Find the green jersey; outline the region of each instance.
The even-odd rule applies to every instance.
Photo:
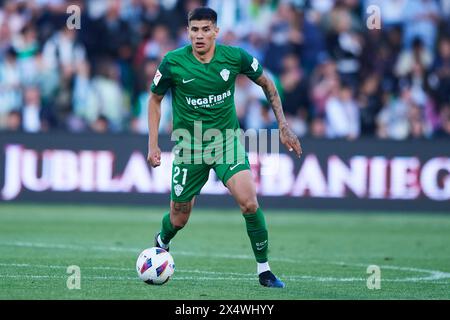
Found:
[[[167,53],[160,64],[152,83],[151,91],[159,95],[164,95],[169,88],[172,92],[173,130],[180,129],[185,129],[194,136],[194,122],[201,121],[202,132],[211,129],[217,129],[224,134],[226,129],[239,130],[239,125],[234,103],[235,80],[238,74],[243,74],[255,81],[263,72],[261,66],[256,59],[241,48],[216,44],[214,56],[209,63],[202,63],[193,56],[191,44]],[[204,148],[206,143],[202,143]]]
[[[173,133],[172,138],[176,138],[175,158],[172,165],[172,183],[171,200],[178,202],[187,202],[197,195],[208,180],[210,169],[214,170],[221,181],[225,184],[231,176],[242,170],[251,170],[245,150],[235,133],[239,131],[239,125],[234,102],[235,81],[238,74],[244,74],[254,81],[262,74],[262,68],[256,59],[240,48],[222,45],[216,45],[213,59],[208,63],[202,63],[195,58],[192,51],[193,46],[189,45],[167,53],[163,59],[155,75],[151,88],[152,93],[163,95],[170,89],[172,94]],[[180,138],[177,132],[184,132]],[[208,131],[216,131],[211,136]]]

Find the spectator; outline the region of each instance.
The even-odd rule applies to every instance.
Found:
[[[308,87],[301,68],[299,59],[297,55],[291,53],[283,58],[282,64],[283,70],[280,78],[283,91],[283,104],[286,118],[292,129],[297,135],[301,136],[305,135],[307,128],[307,123],[310,112],[309,111]]]
[[[389,98],[386,92],[384,96],[384,106],[378,115],[376,120],[377,124],[377,136],[381,138],[395,139],[396,140],[406,139],[409,134],[408,111],[412,103],[411,92],[410,88],[403,88],[400,97],[396,98],[396,97]]]
[[[264,57],[264,53],[266,44],[264,38],[256,32],[249,32],[247,36],[239,40],[241,41],[237,44],[253,56],[259,61],[263,61]]]
[[[92,80],[91,88],[88,99],[88,106],[81,112],[82,116],[89,124],[93,124],[101,115],[108,119],[110,129],[115,132],[123,130],[125,124],[124,119],[128,112],[125,103],[123,88],[120,85],[118,71],[117,67],[110,61],[106,60],[100,65],[98,74]]]
[[[22,117],[20,112],[16,110],[14,110],[9,112],[6,118],[6,122],[5,129],[7,131],[15,132],[23,130],[22,129]]]
[[[443,37],[439,42],[438,50],[438,54],[434,68],[432,76],[432,80],[434,81],[435,97],[436,101],[439,105],[450,102],[450,37]]]
[[[54,103],[54,99],[57,92],[61,83],[60,79],[61,77],[60,73],[58,68],[54,68],[48,65],[46,60],[41,51],[34,57],[32,66],[34,66],[26,71],[29,74],[31,86],[36,85],[39,87],[42,101],[44,106],[51,105]]]
[[[330,12],[333,8],[335,4],[336,0],[320,0],[318,1],[311,1],[310,5],[313,12],[319,14],[317,15],[322,16]]]
[[[264,65],[274,73],[279,76],[282,67],[281,62],[285,56],[292,52],[299,54],[302,46],[303,38],[300,28],[300,16],[298,11],[291,4],[281,3],[277,10],[270,28],[271,35],[270,36],[270,41],[264,56]]]
[[[375,120],[377,115],[381,108],[382,103],[381,98],[380,81],[380,77],[378,74],[374,74],[364,79],[359,89],[359,92],[357,98],[357,102],[359,109],[361,125],[361,134],[367,136],[373,136],[375,133],[376,125]]]
[[[398,77],[402,77],[412,72],[415,64],[419,63],[418,64],[422,65],[424,69],[428,69],[431,65],[433,60],[433,57],[430,51],[424,46],[423,41],[419,38],[415,38],[412,45],[412,49],[406,49],[401,52],[399,57],[395,66],[395,72]]]
[[[141,3],[141,14],[140,21],[144,24],[148,26],[152,29],[157,25],[160,25],[171,20],[164,8],[160,5],[160,1],[156,0],[142,0]]]
[[[110,127],[109,122],[107,117],[103,115],[99,115],[96,120],[92,123],[90,127],[93,132],[101,134],[104,134],[110,131]]]
[[[363,55],[363,59],[362,61],[363,67],[361,77],[364,78],[370,76],[373,72],[377,73],[381,76],[380,85],[384,90],[395,91],[398,85],[398,79],[395,73],[395,66],[398,60],[398,57],[402,49],[402,30],[398,27],[393,27],[384,33],[381,39],[374,39],[371,36],[366,43]],[[378,34],[378,31],[373,30],[369,35]]]
[[[450,138],[450,103],[445,103],[440,109],[440,125],[439,129],[435,131],[435,137],[446,138]]]
[[[326,127],[326,123],[323,117],[322,117],[319,116],[312,119],[310,127],[310,135],[315,138],[322,138],[326,137],[326,131],[327,131]]]
[[[431,132],[430,128],[425,118],[423,108],[413,103],[408,110],[409,130],[409,134],[411,138],[422,138],[429,137]]]
[[[25,102],[22,113],[23,117],[23,127],[24,131],[32,133],[41,131],[42,127],[41,120],[41,105],[40,94],[38,88],[34,87],[29,87],[25,89],[25,95],[24,102]]]
[[[325,113],[325,106],[326,102],[330,96],[338,90],[340,83],[336,68],[335,62],[328,57],[323,57],[318,66],[314,71],[311,77],[311,88],[312,102],[314,106],[313,116],[323,116]]]
[[[3,63],[0,60],[0,128],[4,127],[6,118],[5,118],[10,111],[19,109],[21,102],[21,76],[17,59],[17,53],[11,46],[6,53]]]
[[[238,40],[236,34],[232,31],[230,30],[222,34],[224,35],[221,38],[221,40],[222,44],[232,46],[236,46],[238,45],[237,40]]]
[[[276,120],[273,112],[271,112],[265,96],[261,88],[252,82],[251,82],[247,93],[249,96],[248,104],[246,110],[245,121],[244,128],[259,129],[270,129],[275,128]],[[266,70],[267,75],[271,77],[280,93],[281,91],[281,85],[278,78],[272,73]]]
[[[312,136],[351,137],[362,135],[396,139],[445,135],[447,106],[450,102],[450,40],[449,1],[443,0],[347,0],[300,1],[294,0],[169,0],[112,0],[80,1],[56,0],[24,1],[0,0],[0,129],[15,128],[16,121],[27,123],[26,130],[34,132],[56,128],[77,132],[87,130],[95,132],[130,131],[144,134],[148,130],[146,117],[149,86],[156,68],[165,52],[189,43],[186,31],[188,12],[198,6],[210,5],[219,12],[219,42],[243,47],[260,62],[276,81],[288,121],[298,135],[308,134]],[[273,128],[275,122],[263,92],[249,80],[239,76],[235,90],[236,111],[242,128]],[[365,25],[366,9],[369,4],[379,5],[382,13],[382,29],[370,30]],[[81,7],[82,30],[69,30],[66,26],[68,4],[75,4]],[[160,131],[169,134],[171,113],[169,96],[164,100]],[[39,96],[39,114],[32,105],[30,95]],[[339,116],[343,118],[349,132],[340,132]],[[355,99],[348,91],[349,84],[355,91]],[[349,112],[356,106],[357,112]]]
[[[218,15],[218,19],[217,24],[220,29],[222,34],[225,34],[230,31],[239,33],[239,37],[245,37],[249,31],[249,25],[251,21],[249,17],[248,9],[250,4],[250,0],[230,0],[226,1],[220,0],[209,0],[207,5],[216,11]]]
[[[332,27],[327,37],[327,42],[328,50],[336,62],[336,68],[343,80],[352,84],[352,85],[356,85],[358,80],[357,77],[358,73],[361,69],[360,61],[362,52],[362,40],[352,27],[352,18],[350,12],[341,8],[336,8],[331,14],[331,25]]]
[[[82,119],[87,112],[87,108],[94,107],[90,105],[90,98],[93,94],[92,91],[93,91],[91,79],[90,80],[91,70],[90,65],[86,62],[79,64],[76,73],[74,81],[74,86],[72,99],[73,111],[73,116],[78,119]],[[68,124],[71,131],[79,131],[84,129],[85,125],[81,122],[71,119]]]
[[[413,1],[408,1],[404,9],[404,15],[403,19],[404,23],[404,45],[406,48],[410,48],[416,38],[420,38],[428,50],[433,50],[437,33],[437,28],[440,17],[439,14],[439,8],[435,0],[415,0]]]
[[[270,26],[274,18],[275,13],[277,9],[279,1],[277,0],[250,0],[250,4],[246,6],[247,10],[246,14],[249,18],[250,25],[249,26],[249,31],[254,32],[260,33],[262,36],[266,36],[269,32]]]
[[[62,77],[69,78],[74,74],[75,68],[78,64],[84,62],[86,57],[86,54],[84,46],[76,41],[76,31],[69,29],[64,26],[53,36],[45,43],[43,50],[43,57],[47,66],[52,69],[56,69],[61,71]]]
[[[152,59],[162,59],[166,52],[174,49],[173,43],[170,40],[169,31],[166,26],[161,24],[154,27],[153,31],[152,36],[149,41],[145,44],[144,49],[144,54],[145,58]]]
[[[333,94],[327,101],[325,106],[327,127],[327,136],[330,138],[341,138],[354,139],[358,137],[360,133],[359,113],[359,109],[353,97],[353,91],[350,85],[343,84],[336,93]]]
[[[442,16],[443,19],[447,19],[447,22],[450,17],[450,1],[448,0],[439,0],[440,5],[440,9]]]
[[[35,28],[33,25],[26,25],[23,29],[18,37],[13,42],[14,47],[17,53],[19,66],[21,75],[21,81],[23,85],[27,86],[31,85],[35,85],[36,80],[38,76],[38,72],[36,64],[36,57],[39,53],[39,45]]]
[[[237,77],[235,88],[235,96],[234,94],[235,100],[236,112],[239,120],[240,128],[247,129],[245,120],[247,112],[248,106],[250,105],[250,101],[251,97],[248,93],[250,92],[252,85],[251,81],[246,77],[241,75]]]
[[[26,25],[21,31],[19,35],[12,41],[14,47],[18,55],[18,59],[24,59],[35,56],[39,50],[39,46],[38,42],[36,28],[32,25]]]
[[[5,24],[7,29],[9,29],[13,35],[19,33],[25,25],[27,21],[26,17],[20,13],[20,3],[15,0],[7,0],[4,1],[2,10],[0,10],[0,26]]]
[[[12,44],[11,33],[8,23],[3,22],[2,23],[0,18],[0,57],[4,56],[11,45]]]
[[[140,75],[140,79],[139,83],[141,83],[142,87],[138,89],[137,97],[133,113],[133,118],[131,124],[131,130],[136,133],[147,134],[149,129],[148,126],[148,103],[151,94],[150,87],[158,66],[158,60],[148,59],[145,64],[143,72]],[[172,113],[171,110],[171,94],[169,91],[161,102],[161,113],[159,131],[160,133],[170,134],[171,130]]]
[[[384,27],[390,28],[398,26],[402,24],[404,15],[404,11],[407,4],[408,0],[370,0],[366,2],[365,8],[372,4],[377,5],[380,9],[382,19],[382,23]]]
[[[96,46],[101,50],[102,56],[112,59],[119,59],[122,61],[130,61],[132,54],[132,43],[131,41],[132,37],[130,27],[127,21],[120,17],[121,1],[117,0],[110,0],[105,16],[100,19],[98,32],[101,34],[100,43]]]
[[[320,16],[312,13],[306,14],[305,10],[299,10],[299,23],[303,39],[300,54],[303,69],[307,75],[311,74],[316,67],[319,62],[320,57],[324,56],[326,53],[326,49],[325,36],[320,28]]]

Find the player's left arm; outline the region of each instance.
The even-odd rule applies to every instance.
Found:
[[[278,91],[275,86],[274,82],[263,72],[255,81],[263,90],[268,101],[274,113],[277,120],[280,132],[280,139],[282,143],[286,146],[289,151],[295,151],[296,155],[300,157],[302,153],[302,148],[299,139],[289,127],[284,114],[280,97]]]

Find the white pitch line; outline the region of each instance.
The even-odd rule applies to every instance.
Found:
[[[52,249],[75,250],[81,250],[85,251],[88,250],[111,251],[134,252],[141,250],[138,248],[126,248],[110,246],[96,246],[98,245],[90,246],[71,245],[65,244],[55,244],[32,242],[24,242],[18,241],[16,242],[4,242],[0,243],[0,245],[4,246],[23,247],[37,248]]]
[[[434,270],[425,269],[421,268],[405,267],[394,266],[390,265],[379,265],[380,269],[383,270],[387,269],[401,271],[421,273],[428,273],[430,276],[422,277],[413,277],[397,279],[382,279],[383,282],[387,280],[391,282],[409,282],[430,281],[446,279],[450,279],[450,273]],[[331,261],[327,264],[343,265],[361,267],[365,268],[371,264],[352,263],[338,262],[333,262]]]
[[[189,280],[200,281],[249,281],[253,282],[256,281],[256,278],[216,277],[195,277],[177,276],[171,277],[171,281],[184,281]],[[324,282],[359,282],[366,281],[366,279],[360,278],[344,278],[322,277],[304,276],[303,279],[295,279],[283,278],[286,280],[293,282],[302,282],[306,280]],[[31,275],[27,274],[21,275],[4,275],[0,274],[0,278],[25,279],[34,279],[38,280],[43,279],[67,279],[67,276],[47,275]],[[93,280],[121,281],[131,281],[138,282],[139,278],[135,277],[111,276],[83,276],[82,279]],[[448,285],[448,282],[439,281],[437,282],[433,282],[433,284],[441,284]],[[388,279],[382,281],[390,282]]]
[[[224,272],[212,271],[198,270],[196,269],[192,270],[180,269],[182,270],[176,269],[177,273],[179,272],[186,273],[205,274],[218,275],[230,275],[247,277],[254,276],[256,280],[256,275],[252,273],[246,273]],[[6,263],[0,263],[0,267],[14,267],[33,268],[56,269],[62,269],[66,270],[68,266],[58,265],[38,265],[28,264]],[[81,269],[96,270],[110,270],[130,272],[133,268],[113,267],[88,267],[82,266]]]
[[[220,272],[201,270],[185,270],[175,270],[179,273],[190,273],[212,275],[222,275],[236,276],[239,278],[231,277],[175,277],[178,279],[183,280],[195,279],[199,280],[203,279],[216,280],[240,280],[238,279],[252,281],[256,279],[256,275],[246,273],[224,272]],[[280,275],[283,279],[294,282],[307,281],[330,282],[362,282],[368,279],[351,277],[347,278],[337,277],[326,277],[303,275]],[[437,277],[433,275],[428,277],[414,277],[410,278],[382,279],[383,282],[409,282],[434,281],[444,279],[449,277]],[[66,269],[68,266],[56,265],[38,265],[26,264],[4,263],[0,263],[0,266],[8,267],[33,268],[62,269]],[[108,267],[82,267],[83,269],[94,270],[112,270],[130,272],[132,268]],[[110,277],[88,276],[87,279],[110,279],[115,280],[123,278],[115,276]],[[5,275],[9,277],[17,277],[19,278],[23,275]],[[413,268],[408,268],[398,267],[398,269],[411,269]],[[123,279],[135,279],[131,277],[126,277]],[[22,276],[27,277],[27,274]],[[45,278],[46,276],[41,276]]]
[[[105,246],[97,246],[99,245],[87,246],[74,245],[58,244],[38,243],[30,242],[0,242],[0,246],[26,247],[35,248],[52,249],[75,250],[80,250],[84,251],[93,250],[105,251],[128,252],[139,253],[145,248],[129,248],[125,247]],[[214,254],[199,252],[177,251],[172,251],[177,255],[200,257],[220,258],[231,259],[254,260],[254,257],[249,255]],[[299,261],[294,259],[284,258],[278,258],[274,257],[276,258],[271,258],[271,261],[285,262],[292,263],[298,263]]]
[[[173,280],[215,280],[248,281],[255,281],[256,278],[244,278],[222,277],[187,277],[177,276],[170,279]],[[28,279],[26,278],[33,279],[67,279],[67,276],[47,275],[31,275],[27,274],[23,275],[4,275],[0,274],[0,278],[9,278]],[[82,279],[95,280],[121,281],[134,281],[138,282],[139,281],[138,277],[109,276],[82,276]]]
[[[4,242],[0,244],[4,246],[26,247],[43,248],[53,248],[69,250],[92,250],[111,251],[140,252],[140,248],[128,248],[109,246],[92,246],[86,247],[77,245],[57,244],[22,242]],[[450,278],[450,273],[440,271],[416,268],[408,267],[403,267],[384,265],[386,266],[378,266],[382,269],[387,269],[412,272],[427,273],[429,276],[421,277],[415,277],[391,279],[382,279],[383,282],[407,282],[436,281]],[[367,281],[363,278],[347,278],[325,277],[320,277],[301,275],[296,275],[292,276],[286,275],[281,275],[286,279],[292,281],[295,279],[310,280],[325,282],[327,281],[336,282]],[[314,263],[351,266],[362,267],[366,267],[371,264],[352,263],[348,263],[340,261],[328,261],[308,260],[302,261],[286,258],[271,258],[272,261],[296,263]],[[248,259],[253,260],[254,256],[244,255],[218,254],[209,254],[193,252],[185,252],[181,251],[174,254],[181,255],[199,257],[234,259]],[[178,272],[190,272],[197,273],[216,274],[210,271],[194,270],[178,270]],[[101,269],[110,270],[127,271],[120,269],[116,269],[113,267],[89,267],[93,269],[96,268]],[[226,274],[240,276],[247,276],[250,274],[226,273],[216,272],[220,275]],[[62,266],[54,266],[57,267],[64,267]]]
[[[432,274],[431,276],[425,277],[398,278],[390,279],[383,278],[382,281],[391,282],[408,282],[429,281],[442,280],[440,279],[450,278],[450,274],[443,273],[436,271],[421,269],[390,266],[384,266],[379,268],[398,270],[427,272]],[[287,280],[313,280],[321,282],[342,282],[365,281],[368,279],[362,278],[348,278],[326,277],[322,277],[303,275],[283,275],[280,276]],[[196,269],[190,270],[184,269],[178,270],[177,268],[176,273],[188,273],[214,275],[226,275],[242,277],[252,277],[256,278],[255,274],[249,273],[224,272],[200,270]],[[52,269],[67,269],[67,266],[59,265],[39,265],[27,264],[5,263],[0,263],[0,266],[9,267],[37,268]],[[108,270],[130,272],[131,268],[115,267],[84,267],[83,265],[82,269],[95,270]],[[348,265],[365,267],[368,265],[362,264],[358,264],[345,264]],[[337,263],[330,262],[326,264],[339,264]],[[440,276],[436,278],[435,273]]]
[[[245,280],[255,280],[257,279],[255,274],[244,273],[226,272],[207,271],[201,270],[185,270],[187,269],[179,270],[177,268],[176,273],[193,273],[197,274],[224,275],[236,276],[240,278],[226,277],[192,277],[192,279],[204,279],[219,280],[232,279],[236,280],[240,279]],[[283,279],[295,282],[301,280],[308,280],[324,282],[344,282],[363,281],[367,280],[363,278],[347,278],[325,277],[321,277],[301,275],[282,275]],[[67,266],[57,265],[40,265],[24,264],[4,263],[0,263],[0,266],[9,267],[32,268],[63,269],[67,269]],[[105,267],[80,267],[81,269],[96,270],[113,270],[130,272],[131,268]],[[18,274],[17,277],[21,277]],[[185,277],[181,277],[184,279]]]

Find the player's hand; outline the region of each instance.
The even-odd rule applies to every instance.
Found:
[[[300,157],[302,153],[302,148],[299,140],[297,137],[288,126],[287,123],[286,125],[280,126],[280,139],[281,141],[291,153],[293,150],[299,158]]]
[[[148,153],[147,160],[149,163],[153,168],[157,167],[161,165],[161,151],[159,147],[157,145],[156,147],[150,148]]]

